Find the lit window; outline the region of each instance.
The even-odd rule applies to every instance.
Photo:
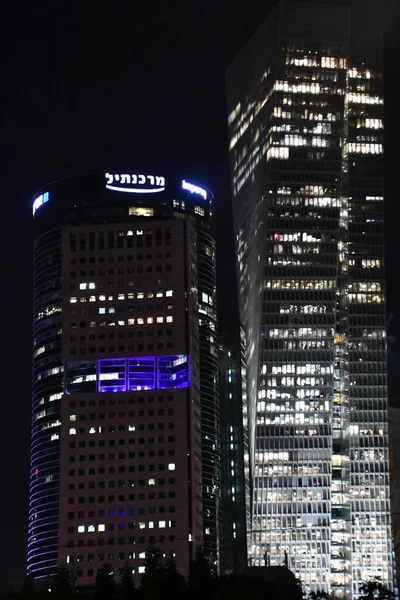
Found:
[[[136,235],[143,235],[143,230],[136,230]]]
[[[155,479],[149,479],[148,481],[148,485],[155,485]]]
[[[163,317],[157,317],[157,323],[163,323],[164,319]]]
[[[138,569],[138,573],[141,574],[145,573],[145,571],[146,567],[144,566],[139,566]]]
[[[75,303],[77,302],[77,298],[75,297],[70,297],[70,303]]]
[[[99,301],[104,301],[106,300],[106,296],[104,295],[100,295],[99,297]]]
[[[86,290],[87,288],[87,283],[80,283],[79,288],[81,290]]]
[[[157,298],[159,298],[163,297],[163,292],[157,292],[156,295]]]
[[[88,525],[88,532],[95,532],[95,527],[94,525],[90,525],[89,527]]]
[[[95,284],[94,282],[90,282],[89,285],[89,289],[95,289]]]
[[[125,298],[125,294],[118,294],[118,300],[124,300]]]
[[[133,236],[133,231],[132,230],[128,230],[126,235],[129,236]]]
[[[347,96],[350,103],[373,104],[383,104],[383,98],[376,95],[372,95],[364,93],[349,93]]]
[[[77,531],[78,529],[78,533],[84,533],[85,531],[85,526],[81,525],[82,526],[78,526]]]
[[[115,307],[109,307],[108,312],[112,314],[115,313]]]
[[[146,558],[146,553],[144,552],[140,552],[138,556],[143,559],[144,558]]]
[[[74,435],[76,434],[76,430],[75,428],[71,428],[70,430],[69,428],[69,435]]]
[[[343,69],[346,68],[347,64],[347,60],[345,58],[331,57],[321,57],[321,67],[324,68],[339,68]]]
[[[148,524],[148,528],[150,529],[154,528],[154,522],[152,521],[151,520]]]
[[[125,325],[125,321],[123,320],[119,320],[118,323],[119,326],[123,326]]]
[[[89,432],[89,434],[95,434],[96,432],[96,428],[94,427],[90,427]]]
[[[173,290],[167,290],[165,293],[166,297],[169,297],[173,295]]]
[[[375,129],[383,128],[383,121],[380,119],[376,119],[366,118],[365,121],[365,127]]]
[[[146,525],[146,523],[144,522],[139,522],[139,529],[145,529]]]
[[[139,299],[143,299],[144,297],[144,293],[140,292],[138,293],[137,294],[137,298]]]
[[[165,528],[166,526],[166,521],[159,521],[159,528]]]
[[[134,325],[135,321],[135,319],[133,318],[129,319],[128,320],[128,325]]]
[[[175,470],[175,463],[169,463],[168,466],[168,470],[172,471]]]
[[[195,214],[199,214],[200,216],[204,216],[205,212],[203,208],[199,206],[195,205],[194,208],[194,210]]]
[[[166,318],[166,322],[169,323],[173,322],[173,317],[171,316],[167,316]]]
[[[374,143],[347,143],[347,151],[350,153],[373,154],[379,154],[383,153],[383,145]]]
[[[154,321],[153,317],[148,317],[147,319],[147,323],[150,324],[152,324]]]
[[[135,425],[128,425],[128,431],[135,431]]]
[[[129,215],[131,216],[150,217],[154,216],[154,209],[149,207],[129,207]]]
[[[289,148],[287,147],[273,147],[269,148],[266,155],[266,159],[267,161],[271,159],[272,158],[284,159],[288,159],[289,157]],[[290,136],[285,136],[285,140],[286,142],[286,138]],[[295,144],[291,144],[289,145],[293,145]]]
[[[76,421],[76,416],[75,414],[71,414],[69,418],[70,421]]]
[[[106,310],[104,307],[100,307],[98,310],[99,314],[105,314]]]
[[[143,325],[144,324],[144,320],[143,318],[139,318],[138,317],[137,322],[139,325]]]
[[[80,297],[80,299],[79,299],[81,303],[86,303],[87,299],[86,297]]]

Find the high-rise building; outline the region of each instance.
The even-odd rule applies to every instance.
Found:
[[[334,597],[357,597],[360,583],[375,577],[392,587],[392,550],[390,516],[385,332],[383,193],[383,97],[380,26],[375,5],[353,1],[347,6],[324,6],[317,3],[281,2],[230,66],[227,73],[228,118],[235,235],[241,323],[246,334],[250,456],[252,479],[252,521],[248,556],[252,565],[282,564],[286,558],[289,566],[309,590],[330,592]]]
[[[247,402],[245,348],[244,332],[238,327],[234,327],[232,331],[219,333],[219,385],[221,449],[221,572],[225,575],[244,572],[247,565],[247,531],[250,520],[247,525],[245,520],[250,518],[249,461],[247,415]]]
[[[391,497],[391,507],[393,538],[393,544],[395,555],[395,561],[396,567],[395,571],[397,578],[400,571],[400,409],[394,406],[390,406],[389,411],[389,432],[390,454]]]
[[[34,255],[33,394],[28,570],[35,578],[52,576],[58,563],[68,563],[78,584],[92,583],[97,570],[105,561],[113,565],[117,573],[127,562],[137,576],[144,570],[144,553],[151,543],[168,555],[175,556],[178,570],[186,575],[196,544],[204,544],[207,553],[218,563],[219,499],[218,345],[216,340],[215,243],[209,232],[213,200],[210,190],[186,180],[154,174],[91,173],[51,183],[41,190],[33,205],[35,234]]]

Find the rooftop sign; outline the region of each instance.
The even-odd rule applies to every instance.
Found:
[[[106,184],[105,188],[115,191],[127,193],[155,193],[165,191],[165,178],[157,175],[131,174],[114,174],[105,172]]]
[[[35,215],[35,213],[44,203],[48,202],[49,198],[49,192],[44,192],[46,193],[42,194],[35,199],[32,206],[33,215]]]
[[[182,180],[182,189],[188,191],[193,194],[196,194],[202,196],[206,201],[207,199],[207,192],[205,189],[184,180]]]

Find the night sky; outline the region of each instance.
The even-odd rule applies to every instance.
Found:
[[[216,197],[215,229],[217,240],[220,280],[219,299],[222,327],[228,326],[237,311],[233,300],[234,272],[224,85],[225,68],[269,13],[276,0],[176,0],[172,2],[105,2],[2,0],[0,9],[1,91],[0,97],[1,225],[0,245],[1,271],[2,360],[0,371],[3,382],[1,404],[0,583],[22,580],[25,567],[29,471],[29,435],[30,419],[32,252],[31,204],[34,191],[49,181],[76,173],[94,170],[135,170],[135,165],[146,165],[151,170],[171,169],[211,187]],[[396,0],[387,0],[385,59],[388,311],[395,314],[392,330],[400,336],[400,230],[399,226],[400,112],[396,86],[400,89],[400,41],[396,36],[400,23]],[[391,395],[400,399],[400,346],[398,342],[390,345]],[[377,1],[381,11],[385,2]]]

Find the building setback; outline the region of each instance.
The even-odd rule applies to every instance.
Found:
[[[330,592],[334,597],[356,597],[361,582],[376,577],[392,588],[392,551],[390,518],[385,334],[383,195],[383,91],[378,14],[366,3],[348,2],[351,7],[281,2],[230,66],[227,73],[228,120],[240,312],[247,343],[250,461],[252,477],[252,521],[248,556],[253,566],[287,564],[309,590]]]
[[[219,558],[219,442],[215,284],[215,243],[209,232],[213,198],[211,191],[190,182],[156,175],[96,173],[60,180],[45,187],[35,201],[33,390],[32,436],[28,572],[37,578],[51,576],[60,562],[68,564],[78,585],[92,583],[97,570],[105,561],[111,563],[118,573],[127,562],[137,576],[143,572],[146,548],[153,544],[176,559],[178,570],[186,576],[196,544],[203,544],[217,567]]]

